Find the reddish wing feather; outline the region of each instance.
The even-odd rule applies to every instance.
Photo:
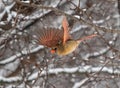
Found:
[[[58,29],[47,28],[49,29],[45,29],[39,30],[39,34],[38,37],[39,43],[43,45],[48,47],[52,47],[56,46],[59,42],[60,41],[64,40],[63,39],[63,31]]]
[[[66,17],[64,17],[62,23],[63,28],[64,32],[63,40],[63,44],[65,44],[65,43],[69,38],[70,40],[71,35],[70,37],[68,24]]]

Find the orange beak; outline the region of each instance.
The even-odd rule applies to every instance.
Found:
[[[57,52],[53,49],[51,49],[50,53],[51,51],[51,54],[55,54],[53,53]]]

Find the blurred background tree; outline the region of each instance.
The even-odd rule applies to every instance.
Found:
[[[120,88],[120,77],[119,79],[120,71],[120,34],[119,36],[120,30],[120,0],[0,0],[0,88]],[[100,36],[82,43],[81,43],[74,53],[72,53],[66,56],[58,56],[55,54],[52,55],[49,51],[49,49],[40,45],[36,43],[36,32],[44,27],[45,28],[55,28],[62,29],[62,22],[63,16],[66,16],[69,22],[70,32],[75,39],[81,38],[91,34],[96,33]]]

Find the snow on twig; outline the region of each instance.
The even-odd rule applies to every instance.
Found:
[[[0,81],[5,82],[14,82],[22,80],[22,77],[14,76],[16,77],[6,77],[8,78],[0,76]]]
[[[111,67],[107,67],[103,66],[105,67],[101,66],[97,67],[93,67],[89,65],[87,66],[81,66],[70,68],[58,68],[48,69],[48,70],[46,73],[46,70],[43,70],[40,74],[40,76],[45,76],[46,74],[47,73],[47,75],[56,74],[54,75],[62,73],[73,74],[77,72],[78,74],[78,72],[81,73],[95,73],[100,72],[98,71],[105,72],[110,74],[114,74],[112,73],[116,74],[120,74],[120,70],[118,69],[114,69]],[[1,77],[0,76],[0,80],[1,80],[5,82],[22,81],[21,80],[23,79],[20,77],[15,77],[17,76],[13,77],[10,78],[8,77],[9,78]],[[36,79],[38,76],[39,72],[36,72],[34,73],[28,77],[27,81],[28,79],[28,81]],[[82,80],[80,83],[79,81],[79,86],[81,85],[86,81],[88,80],[86,79]],[[77,84],[76,84],[73,86],[78,85],[78,84]],[[102,67],[102,71],[101,69]]]
[[[40,50],[41,49],[43,49],[43,46],[39,46],[33,49],[29,49],[29,51],[25,50],[20,51],[23,53],[17,53],[17,54],[5,59],[1,61],[0,60],[0,64],[5,64],[10,62],[18,58],[19,57],[21,57],[23,55],[27,55],[27,54],[36,52]]]
[[[81,73],[90,73],[99,72],[101,70],[101,72],[106,72],[110,74],[114,74],[112,73],[116,74],[120,74],[120,70],[119,69],[115,69],[115,70],[111,67],[104,67],[106,66],[103,67],[104,66],[94,67],[87,65],[89,66],[81,66],[70,68],[60,68],[48,69],[47,73],[44,69],[41,73],[40,76],[42,76],[46,75],[46,73],[50,74],[54,74],[65,73],[70,73],[70,74],[78,72]],[[30,80],[34,79],[38,77],[39,72],[37,72],[33,74],[27,79]],[[102,70],[100,69],[102,68]]]
[[[81,82],[76,82],[73,86],[72,88],[80,88],[85,82],[89,80],[89,78],[86,78],[80,81]]]

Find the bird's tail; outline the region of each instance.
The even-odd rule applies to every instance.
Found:
[[[92,35],[87,36],[77,40],[78,44],[79,43],[92,38],[99,35],[95,34],[92,34]]]

